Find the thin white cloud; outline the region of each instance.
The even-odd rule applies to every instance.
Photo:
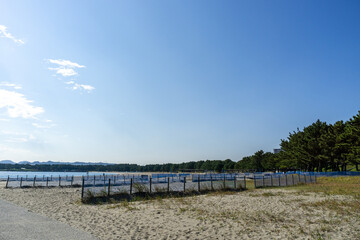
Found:
[[[7,32],[7,27],[3,25],[0,25],[0,37],[2,37],[10,39],[14,41],[14,42],[19,44],[20,45],[24,44],[25,42],[23,40],[15,38],[11,33]]]
[[[55,71],[57,75],[60,75],[64,77],[69,77],[78,75],[77,71],[75,71],[79,68],[85,68],[86,66],[78,64],[79,63],[72,62],[68,60],[58,59],[46,59],[49,63],[57,65],[56,67],[49,67],[48,69],[52,71]],[[90,85],[76,83],[74,78],[70,81],[65,82],[65,84],[70,85],[71,85],[70,89],[75,90],[81,90],[86,91],[89,93],[95,89],[96,88]]]
[[[33,126],[40,129],[48,129],[53,127],[57,125],[55,124],[51,124],[43,125],[45,124],[32,123]]]
[[[1,134],[7,136],[7,139],[5,139],[5,142],[14,143],[22,143],[32,141],[37,139],[31,134],[18,132],[5,131],[2,131]]]
[[[85,68],[85,66],[83,65],[81,65],[77,63],[72,62],[68,60],[64,60],[60,59],[56,60],[52,59],[48,59],[49,62],[55,64],[56,64],[65,68]]]
[[[96,88],[90,85],[87,85],[74,83],[72,87],[70,87],[74,90],[84,90],[88,92],[90,92],[94,90]]]
[[[74,69],[60,68],[49,68],[47,69],[56,71],[56,74],[62,75],[64,77],[74,76],[78,74]]]
[[[10,91],[2,89],[0,89],[0,109],[5,109],[7,115],[11,118],[23,118],[27,119],[37,117],[35,116],[44,112],[44,108],[35,106],[32,105],[33,101],[29,100],[22,94],[14,91]]]
[[[9,87],[16,89],[17,89],[17,90],[22,88],[21,85],[11,83],[5,82],[0,82],[0,86]]]
[[[85,66],[68,60],[58,59],[48,59],[48,62],[54,64],[58,66],[56,67],[49,67],[48,69],[56,72],[56,74],[58,74],[64,77],[68,77],[73,76],[78,74],[75,70],[75,69],[80,68],[85,68]]]

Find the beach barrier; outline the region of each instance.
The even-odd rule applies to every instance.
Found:
[[[275,187],[290,186],[297,185],[303,183],[316,183],[317,179],[317,175],[296,174],[270,174],[268,175],[254,175],[254,182],[255,188],[266,187]]]
[[[81,195],[82,199],[87,198],[103,196],[109,197],[115,195],[153,194],[160,193],[179,193],[183,194],[191,192],[218,191],[216,190],[242,190],[246,188],[246,180],[245,176],[239,176],[235,174],[209,174],[205,175],[197,174],[182,176],[175,174],[155,174],[145,180],[136,176],[130,177],[129,181],[117,181],[109,176],[106,180],[98,184],[87,181],[83,180]]]

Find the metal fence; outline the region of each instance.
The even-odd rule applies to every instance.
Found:
[[[128,195],[143,193],[153,194],[158,193],[186,193],[195,191],[197,192],[221,190],[225,189],[238,190],[246,189],[246,181],[245,176],[241,177],[235,175],[223,176],[221,178],[215,174],[209,177],[205,175],[194,175],[184,176],[173,174],[162,174],[160,175],[152,175],[151,177],[139,176],[105,176],[97,181],[96,178],[92,179],[83,179],[81,195],[82,199],[90,197],[103,196],[108,196],[124,194],[130,194]]]
[[[80,176],[52,176],[48,177],[42,176],[36,176],[32,177],[16,177],[12,178],[8,177],[6,183],[6,188],[29,187],[55,187],[59,186],[63,187],[74,186],[81,186],[82,182],[82,177]]]
[[[272,174],[270,175],[254,176],[254,182],[255,188],[264,187],[272,187],[289,186],[296,185],[302,183],[316,183],[317,178],[316,175],[296,174],[286,174],[280,175],[276,174]]]

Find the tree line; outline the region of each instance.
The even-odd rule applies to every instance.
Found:
[[[316,171],[346,171],[349,165],[354,166],[359,172],[360,156],[360,111],[354,116],[347,121],[338,121],[333,124],[328,124],[319,120],[301,130],[297,130],[289,134],[288,139],[282,139],[280,144],[281,148],[280,152],[276,154],[260,150],[250,156],[246,156],[239,161],[235,162],[230,159],[222,160],[204,160],[187,162],[176,164],[151,164],[147,165],[129,164],[97,165],[76,165],[64,164],[58,165],[0,164],[0,170],[37,171],[79,171],[83,172],[92,171],[99,171],[104,172],[108,171],[131,172],[173,172],[193,170],[210,170],[218,172],[233,170],[244,171],[274,171],[293,170]]]

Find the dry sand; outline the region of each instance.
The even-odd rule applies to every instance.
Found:
[[[228,194],[211,194],[192,197],[169,199],[163,199],[141,202],[109,204],[86,205],[79,202],[80,190],[68,188],[36,189],[3,189],[4,184],[0,182],[0,198],[26,208],[32,211],[68,224],[76,228],[84,230],[101,239],[298,239],[360,239],[360,217],[358,212],[345,211],[341,212],[320,207],[314,204],[332,200],[345,202],[353,200],[348,196],[329,196],[318,193],[312,193],[300,194],[294,191],[281,189],[267,189]]]

